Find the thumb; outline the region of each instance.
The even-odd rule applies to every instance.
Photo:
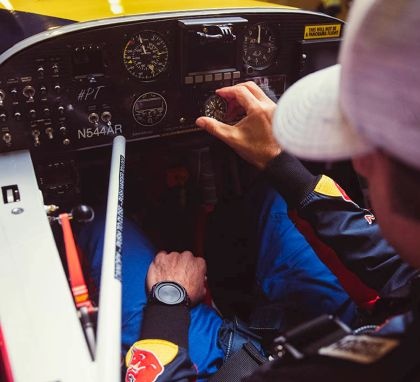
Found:
[[[201,117],[196,120],[196,125],[205,130],[212,135],[224,141],[228,141],[232,131],[232,126],[228,125],[213,118],[205,117]]]

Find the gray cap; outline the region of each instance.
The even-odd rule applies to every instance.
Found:
[[[340,53],[339,64],[306,76],[291,86],[281,98],[274,116],[274,134],[284,149],[304,159],[317,160],[335,160],[344,159],[366,153],[374,147],[378,147],[411,166],[420,168],[420,34],[417,29],[420,24],[420,0],[356,0],[353,4]]]

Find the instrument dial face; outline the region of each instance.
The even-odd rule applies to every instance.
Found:
[[[157,93],[153,92],[149,92],[141,95],[135,100],[133,104],[132,111],[133,117],[137,123],[143,126],[153,126],[159,123],[163,120],[166,115],[167,109],[167,105],[166,101],[163,96]]]
[[[127,43],[124,49],[123,56],[123,61],[126,68],[130,74],[142,80],[152,80],[165,71],[168,65],[168,48],[165,41],[161,36],[161,35],[153,31],[143,31],[132,37]]]
[[[217,95],[212,95],[205,101],[204,106],[204,112],[205,116],[213,118],[220,121],[224,121],[226,116],[227,110],[227,102],[221,97]]]
[[[263,23],[259,23],[253,25],[246,31],[243,44],[243,61],[255,70],[261,70],[270,66],[274,59],[277,51],[276,40],[273,32],[267,24]]]

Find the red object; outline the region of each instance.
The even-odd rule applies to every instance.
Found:
[[[93,310],[93,306],[89,296],[88,289],[83,274],[76,245],[71,227],[69,214],[65,213],[59,215],[63,234],[68,268],[71,288],[75,303],[77,308],[87,307],[89,311]]]
[[[3,334],[1,324],[0,327],[0,343],[1,363],[0,376],[4,382],[13,382],[14,380],[12,372],[12,370],[8,353],[5,341]]]
[[[130,349],[131,356],[127,369],[125,380],[127,382],[155,382],[159,376],[163,373],[164,367],[154,353],[143,349],[139,349],[134,346]]]
[[[379,298],[377,292],[364,284],[355,274],[345,267],[333,249],[332,249],[320,240],[316,235],[310,224],[305,220],[299,217],[295,211],[289,211],[289,216],[295,224],[299,231],[303,234],[318,256],[331,271],[336,275],[344,289],[358,306],[364,309],[371,310]]]
[[[167,185],[169,188],[180,187],[184,187],[187,182],[189,178],[189,174],[185,167],[177,167],[176,168],[172,168],[167,170],[166,175],[166,179]]]

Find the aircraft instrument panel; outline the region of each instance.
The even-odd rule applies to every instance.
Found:
[[[59,33],[40,34],[0,54],[0,152],[29,148],[33,152],[58,152],[86,149],[109,144],[115,135],[123,135],[130,141],[143,140],[197,131],[194,121],[200,114],[223,120],[226,110],[226,102],[215,95],[215,89],[248,80],[255,81],[272,99],[277,99],[291,83],[310,71],[335,62],[341,34],[341,22],[324,15],[297,11],[281,11],[240,12],[211,15],[195,13],[161,15],[157,18],[113,19],[100,23],[91,22],[60,28]],[[336,36],[318,34],[308,35],[308,28],[312,27],[337,28]]]

